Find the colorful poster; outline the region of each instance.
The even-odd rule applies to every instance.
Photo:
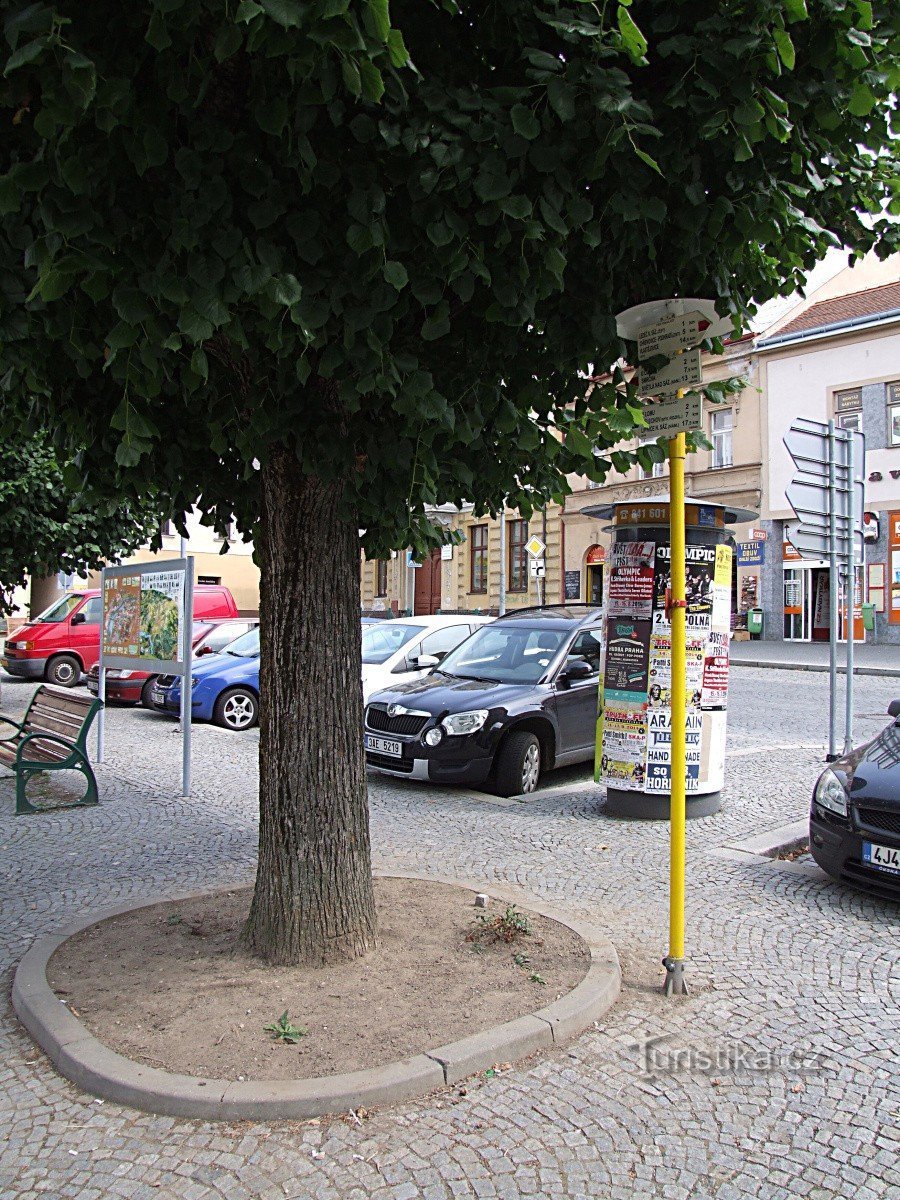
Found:
[[[609,617],[631,616],[640,619],[649,619],[652,612],[653,600],[654,561],[655,542],[623,542],[614,544],[611,550],[610,559],[607,612]]]
[[[180,657],[185,574],[182,569],[169,571],[136,571],[134,575],[108,575],[104,577],[102,650],[105,657],[121,657],[178,662]]]
[[[647,715],[646,770],[643,787],[646,792],[669,792],[671,788],[671,712],[667,709],[649,710]],[[698,791],[701,755],[702,715],[699,710],[689,709],[686,714],[686,792]]]
[[[707,641],[703,667],[701,705],[705,708],[725,708],[727,704],[729,665],[729,634],[724,631],[712,631]]]
[[[713,584],[717,560],[717,546],[686,546],[685,588],[687,608],[686,613],[686,626],[688,635],[706,633],[712,624]],[[668,629],[670,624],[666,609],[667,596],[671,585],[671,547],[664,544],[656,547],[653,607],[653,624],[656,629]]]
[[[612,703],[607,695],[604,702],[602,749],[599,776],[600,780],[621,789],[640,789],[644,786],[646,731],[646,719],[643,704]]]
[[[644,702],[648,684],[648,665],[651,621],[619,617],[607,621],[605,679],[608,701]]]
[[[671,700],[671,633],[667,632],[653,632],[650,642],[647,706],[652,709],[669,708]],[[705,642],[704,638],[689,637],[686,641],[686,675],[685,694],[687,707],[698,704],[702,682]]]

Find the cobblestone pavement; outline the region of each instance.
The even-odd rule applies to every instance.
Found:
[[[743,668],[733,677],[728,792],[722,813],[689,824],[688,940],[690,997],[666,1000],[658,992],[666,937],[666,828],[604,818],[600,793],[581,770],[561,773],[528,803],[500,802],[466,792],[370,781],[376,864],[521,887],[567,909],[601,914],[619,950],[626,980],[621,999],[600,1025],[559,1052],[393,1110],[323,1122],[229,1125],[156,1117],[92,1099],[56,1075],[17,1024],[5,993],[0,1010],[0,1197],[160,1200],[314,1198],[318,1200],[446,1200],[451,1197],[744,1198],[897,1196],[900,1182],[898,907],[831,885],[808,864],[734,862],[713,853],[723,843],[803,818],[811,785],[820,767],[827,678]],[[7,976],[30,942],[66,917],[127,899],[251,881],[255,846],[255,733],[240,736],[202,726],[195,733],[195,796],[178,799],[179,739],[172,725],[150,713],[111,711],[99,808],[16,819],[10,780],[0,781],[0,956]],[[857,739],[881,728],[893,680],[859,680]],[[4,708],[22,710],[32,687],[3,681]]]

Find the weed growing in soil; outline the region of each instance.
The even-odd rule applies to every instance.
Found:
[[[513,957],[514,963],[519,967],[524,967],[530,964],[530,956],[522,952],[517,952]]]
[[[289,1019],[287,1010],[285,1010],[277,1022],[273,1022],[264,1026],[264,1030],[272,1033],[274,1040],[296,1045],[308,1032],[305,1027],[294,1026]]]
[[[480,913],[476,918],[476,926],[467,936],[467,940],[473,942],[483,938],[493,941],[505,941],[508,945],[520,937],[530,935],[531,925],[529,919],[514,906],[509,905],[503,913],[492,916]]]
[[[546,981],[542,975],[537,972],[532,972],[529,977],[529,981],[536,983],[540,985],[545,985]]]

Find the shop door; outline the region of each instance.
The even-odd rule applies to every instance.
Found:
[[[812,612],[811,594],[811,571],[800,568],[784,568],[784,639],[792,641],[811,641]]]
[[[602,606],[603,600],[603,565],[595,565],[591,564],[587,566],[588,578],[588,591],[589,603]]]
[[[414,615],[433,615],[441,605],[441,568],[442,564],[440,548],[435,548],[415,571]]]
[[[865,642],[865,631],[862,616],[863,582],[863,569],[860,565],[855,571],[854,607],[853,618],[854,642]],[[846,641],[846,622],[847,616],[846,589],[846,577],[842,575],[839,586],[839,640]]]

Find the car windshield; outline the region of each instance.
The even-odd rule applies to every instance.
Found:
[[[459,647],[445,657],[438,669],[441,673],[456,677],[504,683],[536,683],[545,673],[551,662],[570,636],[570,630],[515,626],[499,623],[480,628]]]
[[[230,655],[249,658],[258,657],[260,653],[260,639],[259,628],[256,627],[237,638],[225,647],[223,652]]]
[[[423,632],[425,627],[418,625],[412,625],[389,621],[366,627],[362,630],[362,663],[369,665],[379,665],[385,663],[388,658]]]
[[[57,623],[63,621],[84,599],[83,595],[77,594],[67,594],[53,604],[36,618],[36,622],[49,623]]]

